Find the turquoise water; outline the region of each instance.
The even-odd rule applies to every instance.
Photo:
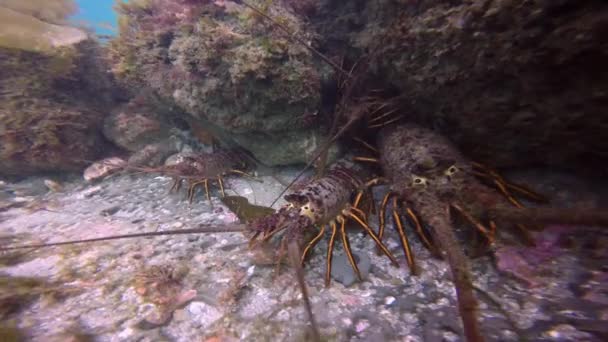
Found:
[[[115,0],[75,0],[79,7],[77,14],[72,17],[72,21],[77,24],[91,28],[97,33],[101,35],[116,35],[116,29],[117,15],[113,8]]]

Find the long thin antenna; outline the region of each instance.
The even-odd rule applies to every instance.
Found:
[[[231,232],[239,232],[246,231],[246,226],[242,224],[234,224],[236,225],[219,226],[215,227],[211,226],[210,227],[202,225],[197,228],[178,230],[173,230],[154,232],[148,232],[118,235],[87,239],[66,241],[42,244],[35,244],[5,247],[1,247],[0,251],[4,251],[31,248],[38,248],[54,246],[67,245],[85,243],[131,238],[170,235],[182,235],[187,234],[208,233]]]
[[[255,12],[273,24],[284,32],[291,38],[316,55],[336,70],[344,75],[348,78],[352,77],[348,72],[343,69],[338,65],[332,61],[326,56],[311,46],[306,42],[293,33],[292,31],[283,24],[274,19],[256,7],[246,2],[241,0],[241,3]]]
[[[324,144],[307,164],[296,176],[281,192],[270,205],[271,208],[281,197],[313,164],[324,152],[327,149],[353,125],[359,118],[359,116],[355,116],[350,120],[330,139]]]
[[[299,247],[296,241],[291,241],[288,245],[289,258],[292,265],[295,269],[298,282],[302,295],[304,303],[308,316],[311,326],[313,334],[313,341],[319,342],[321,341],[320,334],[318,328],[312,309],[304,276],[304,272],[300,260],[301,252]]]

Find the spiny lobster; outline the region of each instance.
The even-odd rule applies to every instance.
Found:
[[[431,130],[411,124],[383,128],[378,134],[379,162],[390,185],[390,191],[384,196],[379,213],[379,237],[383,236],[385,224],[385,215],[389,203],[392,198],[392,216],[400,238],[410,268],[413,274],[418,273],[411,248],[404,230],[401,218],[401,212],[410,219],[417,233],[426,247],[445,257],[449,263],[456,289],[460,314],[464,325],[464,333],[468,341],[483,341],[476,314],[477,306],[468,259],[465,255],[455,234],[451,221],[451,213],[458,213],[478,231],[491,245],[494,241],[497,227],[494,220],[488,217],[488,210],[500,208],[503,204],[496,192],[480,182],[478,178],[491,182],[506,196],[508,200],[519,208],[524,206],[511,194],[511,190],[532,200],[546,202],[545,198],[522,186],[507,182],[494,171],[480,164],[468,161],[447,138]],[[431,236],[423,227],[422,222],[426,222],[430,228]],[[523,232],[527,232],[527,228],[521,224],[517,224]]]
[[[190,203],[192,202],[196,191],[196,187],[203,186],[209,203],[211,199],[209,188],[209,182],[215,180],[217,181],[222,197],[225,197],[224,184],[224,177],[229,174],[236,174],[251,177],[247,173],[243,171],[244,163],[240,162],[238,153],[228,150],[222,150],[211,153],[199,153],[180,156],[175,163],[159,167],[153,168],[126,166],[125,169],[139,172],[152,173],[159,173],[173,177],[173,184],[169,191],[179,191],[184,180],[189,183],[187,193],[187,197]]]
[[[362,198],[367,189],[375,180],[367,182],[363,177],[365,168],[348,161],[342,161],[333,165],[324,177],[314,180],[303,188],[285,196],[287,203],[278,212],[252,221],[246,224],[237,224],[219,227],[209,226],[173,231],[149,232],[111,236],[89,239],[3,248],[0,251],[21,248],[34,248],[148,236],[206,233],[233,232],[244,232],[251,235],[250,246],[262,241],[267,241],[282,233],[278,255],[279,261],[283,258],[287,249],[291,261],[296,270],[296,274],[302,291],[306,307],[316,340],[319,340],[319,335],[308,299],[306,286],[303,277],[302,266],[308,254],[324,235],[327,226],[331,227],[332,231],[328,248],[325,282],[327,287],[330,282],[332,256],[336,238],[339,233],[343,243],[345,252],[357,276],[363,279],[351,251],[345,229],[347,220],[353,220],[374,240],[381,251],[398,267],[397,261],[380,239],[367,223],[367,215],[359,207]],[[319,229],[315,236],[308,242],[302,253],[300,248],[309,232],[316,227]]]

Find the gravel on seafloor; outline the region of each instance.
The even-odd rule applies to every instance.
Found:
[[[247,239],[242,233],[220,233],[205,235],[169,236],[143,238],[37,249],[26,254],[19,263],[0,267],[1,276],[43,277],[75,290],[55,300],[41,296],[7,318],[5,323],[15,326],[32,341],[68,340],[65,336],[87,335],[98,341],[303,341],[309,338],[307,318],[293,273],[286,265],[277,273],[274,266],[256,262],[255,252],[248,248]],[[305,268],[312,306],[324,340],[339,341],[460,341],[462,331],[447,263],[432,257],[409,228],[408,234],[422,275],[415,277],[410,275],[396,234],[389,223],[386,243],[400,261],[402,267],[394,268],[385,257],[378,255],[373,242],[354,227],[349,234],[350,243],[364,274],[364,282],[357,282],[338,242],[331,287],[324,286],[327,239],[320,243]],[[598,341],[605,337],[608,323],[606,232],[601,229],[572,230],[549,257],[537,257],[542,264],[508,266],[518,270],[507,274],[498,272],[491,256],[472,261],[475,285],[493,298],[479,295],[481,324],[488,341],[517,341],[523,336],[532,341]],[[98,183],[88,184],[80,180],[64,181],[56,191],[45,191],[43,179],[33,178],[14,184],[4,181],[1,186],[0,236],[13,236],[21,243],[62,241],[138,232],[190,228],[202,223],[219,225],[238,221],[237,217],[220,202],[217,189],[213,190],[212,207],[200,191],[191,205],[185,198],[185,190],[170,195],[171,178],[149,175],[115,176]],[[511,174],[512,179],[531,184],[559,205],[574,203],[599,204],[606,189],[568,175],[533,170]],[[185,299],[185,303],[167,304],[173,314],[167,322],[159,326],[140,324],[158,313],[162,296],[152,301],[143,294],[171,292],[151,280],[138,286],[138,275],[154,266],[179,270],[179,276],[169,273],[177,292],[167,300]],[[260,177],[263,182],[231,177],[225,186],[258,205],[268,205],[283,187],[273,177]],[[295,173],[294,168],[279,171],[279,176],[288,181]],[[381,198],[383,188],[377,188],[376,199]],[[514,322],[515,328],[505,316],[506,312]],[[527,262],[524,254],[519,263]]]

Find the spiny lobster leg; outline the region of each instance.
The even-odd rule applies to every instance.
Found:
[[[206,196],[209,202],[211,203],[211,199],[209,191],[208,180],[207,178],[195,182],[190,185],[188,193],[188,197],[189,203],[192,203],[194,198],[195,192],[196,187],[201,185],[203,183],[206,195]]]
[[[360,190],[362,191],[358,191],[355,199],[352,206],[354,208],[358,208],[359,205],[363,196],[364,192],[364,191]]]
[[[200,180],[199,180],[192,183],[189,187],[188,193],[188,197],[189,203],[192,203],[194,198],[195,192],[197,186],[203,185],[205,192],[207,200],[211,203],[211,199],[209,187],[209,179],[205,178]],[[225,193],[223,184],[223,180],[221,176],[218,176],[217,178],[220,189],[221,195],[223,198],[225,195]]]
[[[501,190],[502,194],[509,193],[508,189],[514,191],[534,201],[545,203],[549,202],[546,197],[531,190],[522,185],[515,184],[507,181],[497,172],[493,170],[489,167],[480,163],[474,162],[471,165],[481,171],[473,171],[474,174],[480,177],[492,180],[498,181],[503,186],[505,191]]]
[[[488,229],[480,222],[467,212],[460,206],[457,204],[453,203],[449,205],[462,215],[463,217],[475,227],[488,241],[491,245],[494,241],[494,236],[492,232]]]
[[[412,221],[418,234],[425,245],[432,253],[439,255],[439,254],[435,247],[431,244],[430,240],[422,228],[420,221],[417,216],[411,209],[412,208],[407,207],[405,210],[407,215]]]
[[[395,122],[399,121],[402,118],[400,117],[399,116],[392,119],[382,123],[371,125],[370,124],[369,128],[379,128],[385,126],[386,126]]]
[[[381,127],[395,121],[396,117],[384,123],[380,122],[383,119],[388,117],[397,111],[399,109],[393,109],[373,118],[369,121],[370,127],[371,128],[377,127]]]
[[[335,222],[331,222],[330,225],[332,229],[332,233],[330,239],[328,243],[327,259],[327,263],[325,279],[325,287],[329,287],[330,283],[331,271],[331,263],[333,255],[333,250],[335,242],[335,240],[337,232],[337,227]]]
[[[192,203],[193,200],[195,187],[198,185],[198,182],[191,183],[188,189],[188,199],[189,203]]]
[[[209,202],[211,203],[211,199],[209,189],[208,183],[208,179],[204,179],[203,183],[204,185],[206,196]]]
[[[356,274],[359,281],[363,281],[361,274],[353,255],[350,246],[347,235],[345,229],[345,219],[341,217],[337,217],[339,218],[337,219],[340,224],[340,232],[342,239],[344,250],[352,267]]]
[[[384,197],[381,204],[381,207],[378,213],[379,228],[378,232],[378,236],[381,241],[382,239],[384,234],[385,226],[385,216],[387,208],[388,203],[391,197],[397,195],[394,193],[389,191]]]
[[[371,151],[377,154],[380,152],[374,147],[372,145],[361,139],[356,137],[354,137],[353,140],[354,140],[362,145]]]
[[[518,208],[522,208],[524,207],[522,203],[517,200],[514,196],[512,196],[504,184],[500,181],[494,178],[493,182],[504,196],[516,207]]]
[[[474,162],[472,164],[473,167],[482,170],[480,171],[473,171],[474,174],[480,177],[490,180],[508,200],[510,202],[517,208],[524,208],[525,206],[513,196],[509,190],[512,190],[532,200],[543,203],[549,202],[547,198],[521,185],[514,184],[507,181],[497,172],[493,170],[489,167],[480,163]],[[528,245],[533,246],[535,245],[534,239],[529,232],[530,229],[524,224],[519,223],[515,226],[521,231],[524,242]]]
[[[393,209],[392,214],[394,222],[398,230],[402,247],[404,251],[409,269],[413,275],[418,275],[418,271],[410,245],[406,235],[402,224],[401,219],[397,211],[398,204],[397,201],[397,197],[393,197]]]
[[[300,262],[303,266],[305,260],[308,253],[318,242],[323,236],[325,231],[326,227],[325,225],[322,225],[320,229],[318,234],[308,243],[303,252],[301,258]]]
[[[380,241],[378,237],[373,231],[365,222],[362,218],[358,217],[354,212],[350,212],[346,215],[351,218],[355,220],[370,236],[375,241],[377,245],[382,251],[391,261],[397,268],[399,266],[398,262],[385,245]]]
[[[230,173],[244,176],[250,178],[255,179],[255,177],[245,172],[239,170],[233,169],[232,169],[227,172],[228,173]]]
[[[367,157],[354,157],[353,160],[355,161],[366,162],[375,163],[379,163],[379,160],[377,158]]]
[[[223,180],[221,176],[218,176],[217,178],[221,193],[222,197],[225,197],[225,193],[223,184]]]
[[[351,207],[350,210],[352,210],[356,212],[356,213],[360,215],[364,222],[367,222],[367,218],[365,212],[364,212],[360,209],[353,207]]]
[[[177,177],[174,177],[173,180],[174,181],[171,188],[170,187],[169,193],[171,193],[174,189],[177,193],[181,187],[183,181],[184,180]]]

